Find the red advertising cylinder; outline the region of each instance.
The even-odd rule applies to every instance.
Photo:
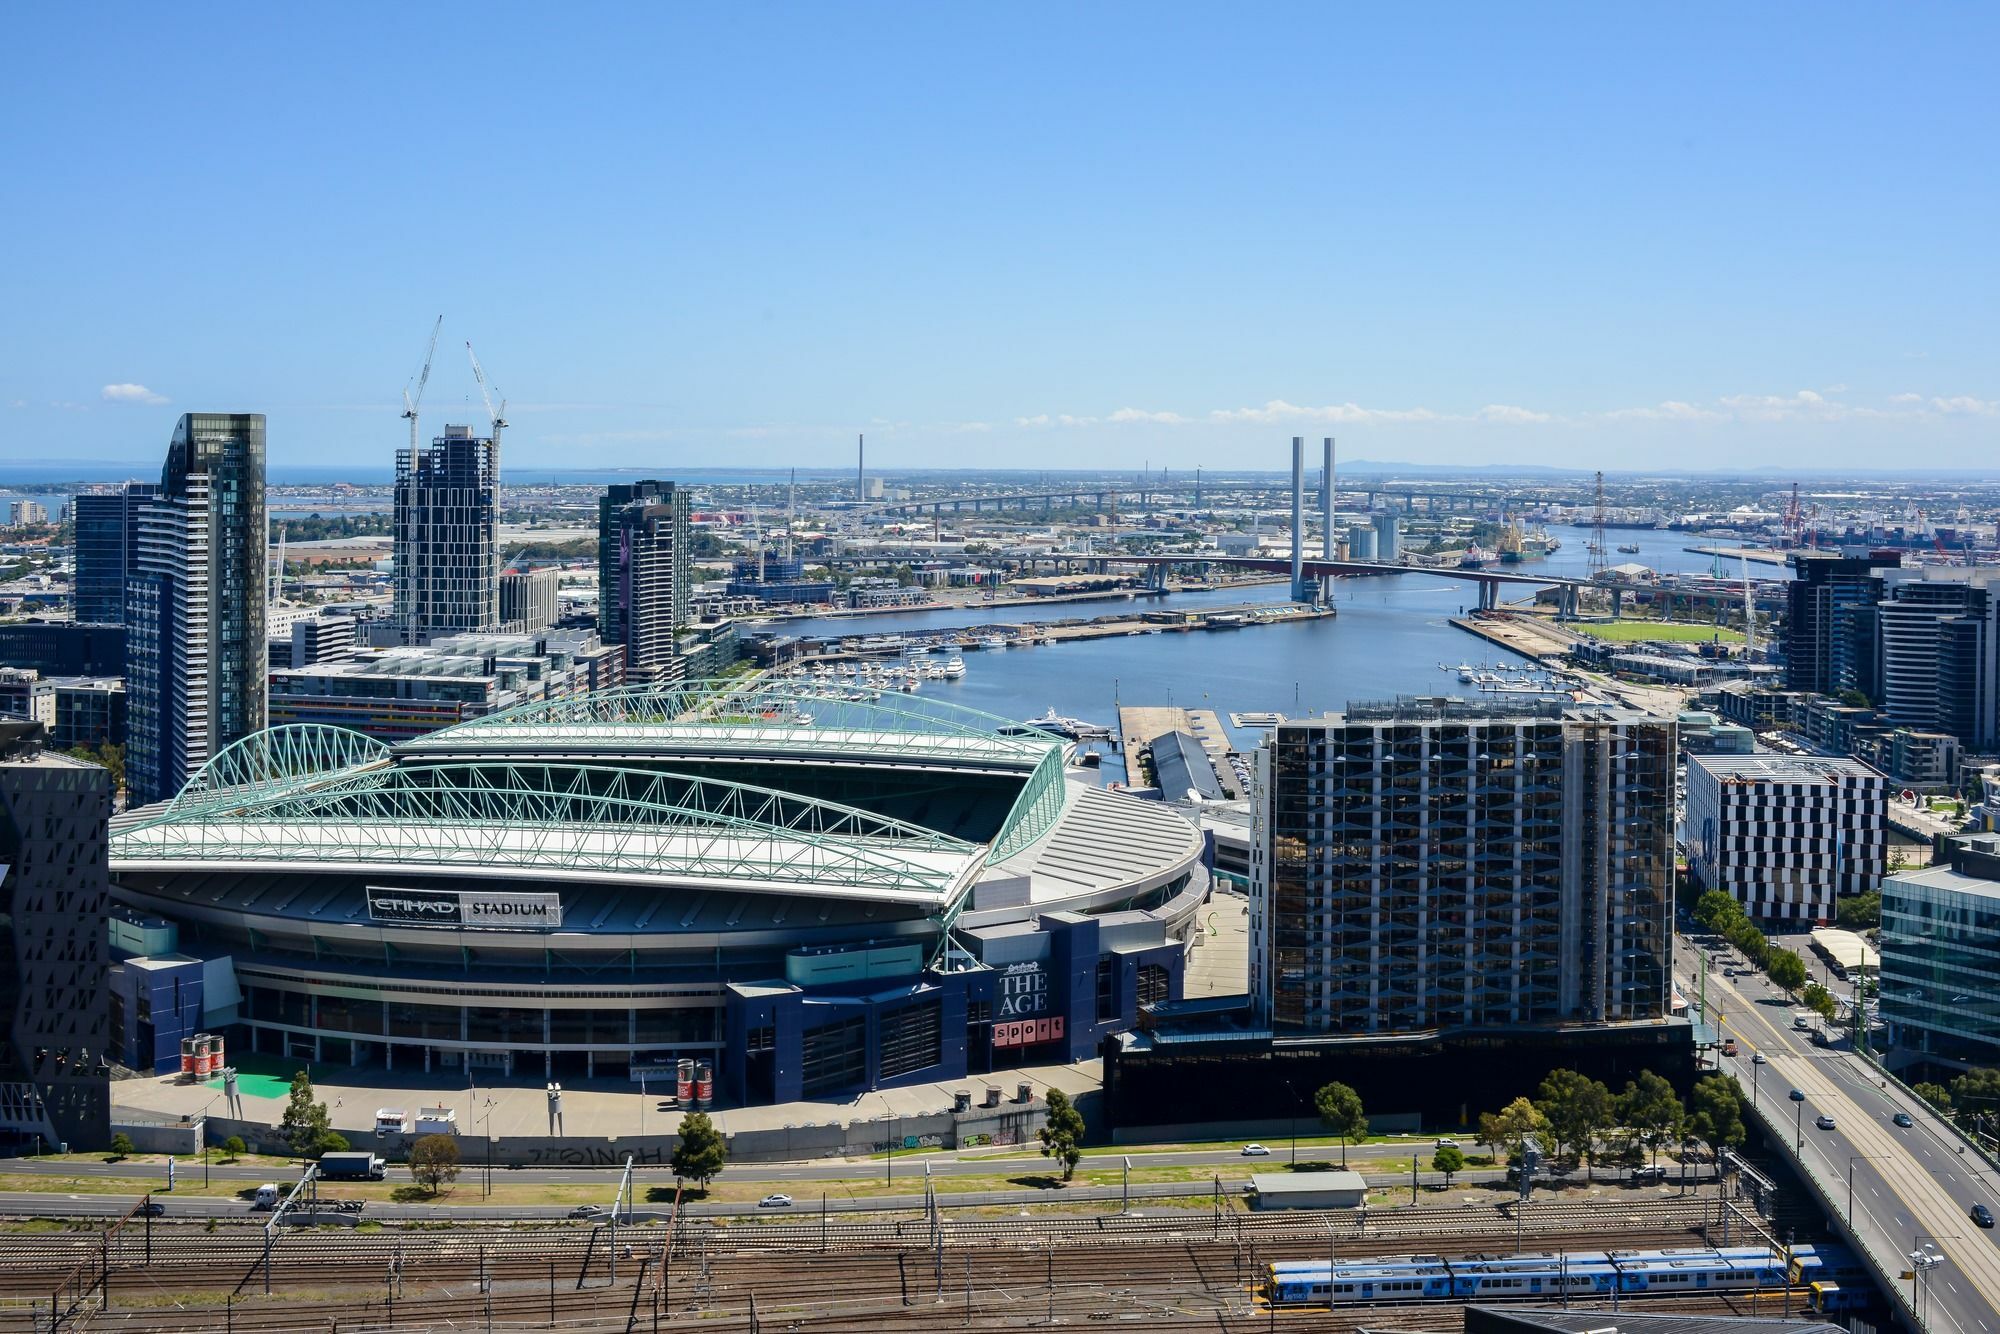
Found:
[[[691,1058],[680,1058],[677,1064],[676,1094],[677,1100],[683,1106],[692,1105],[695,1097],[695,1064]]]
[[[712,1104],[713,1092],[713,1074],[711,1062],[701,1061],[697,1065],[696,1088],[696,1102],[704,1108]]]

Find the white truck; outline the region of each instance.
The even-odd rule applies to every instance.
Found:
[[[269,1210],[275,1208],[281,1197],[280,1187],[273,1183],[267,1183],[257,1187],[252,1208],[258,1210]]]

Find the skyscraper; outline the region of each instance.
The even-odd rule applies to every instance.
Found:
[[[1829,694],[1855,689],[1873,699],[1877,694],[1874,609],[1884,595],[1881,571],[1899,566],[1899,553],[1886,552],[1857,556],[1795,552],[1787,559],[1797,575],[1787,586],[1787,621],[1785,641],[1786,685],[1788,689]]]
[[[111,803],[110,774],[99,766],[36,750],[28,740],[33,725],[0,723],[0,920],[9,928],[0,932],[0,1138],[39,1136],[52,1147],[65,1142],[77,1149],[105,1147],[109,1139],[109,1082],[104,1060],[109,1028],[105,979],[108,893],[107,826]]]
[[[137,552],[126,586],[128,705],[127,787],[134,805],[172,797],[198,767],[223,747],[265,726],[268,652],[265,629],[268,528],[265,504],[265,418],[260,414],[183,414],[170,444],[158,493],[136,506]]]
[[[160,492],[155,484],[134,482],[104,492],[79,494],[74,503],[76,568],[72,616],[78,623],[123,623],[126,579],[137,570],[138,534],[138,511]]]
[[[1281,723],[1260,750],[1251,842],[1250,989],[1254,1008],[1277,1036],[1448,1032],[1661,1019],[1668,1011],[1676,747],[1674,723],[1631,712],[1449,700],[1353,706],[1343,715]]]
[[[1894,722],[1956,736],[1966,746],[1984,750],[2000,742],[2000,570],[1935,567],[1892,571],[1883,576],[1884,595],[1877,608],[1881,711]]]
[[[682,669],[676,637],[686,622],[691,563],[688,541],[689,495],[670,482],[651,480],[610,486],[599,502],[600,636],[608,644],[623,645],[627,680],[657,681],[678,679]]]
[[[451,425],[426,450],[398,450],[394,502],[394,615],[405,643],[421,645],[440,635],[495,631],[500,627],[499,580],[501,556],[498,533],[499,455],[495,440],[474,435],[471,427]]]

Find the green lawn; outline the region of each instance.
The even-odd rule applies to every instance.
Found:
[[[1731,644],[1742,643],[1743,635],[1736,630],[1708,625],[1640,620],[1622,620],[1617,622],[1577,624],[1574,628],[1594,638],[1619,642],[1667,642],[1700,643],[1714,639]]]

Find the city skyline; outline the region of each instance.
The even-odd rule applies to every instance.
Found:
[[[0,425],[14,458],[142,459],[164,413],[255,410],[269,417],[274,467],[394,455],[401,389],[421,363],[423,327],[441,311],[448,326],[424,414],[431,426],[484,420],[460,345],[471,338],[510,398],[512,457],[525,467],[838,466],[865,430],[873,465],[1184,467],[1331,430],[1353,456],[1413,462],[1767,468],[1919,456],[1931,467],[1978,466],[2000,418],[1990,310],[1997,276],[1979,224],[1993,203],[1977,131],[2000,108],[1976,61],[1995,24],[1985,12],[1732,14],[1729,31],[1577,9],[1501,15],[1464,8],[1432,23],[1303,8],[1265,10],[1249,24],[1194,14],[1142,31],[1110,12],[997,18],[912,12],[876,25],[836,12],[620,14],[588,30],[520,12],[476,25],[450,9],[425,10],[392,48],[364,26],[128,20],[89,39],[61,15],[27,15],[6,102],[29,133],[7,192],[30,267],[16,275]],[[138,94],[155,68],[226,58],[251,118]],[[464,114],[431,112],[420,91],[454,63],[510,90]],[[228,208],[131,208],[205,181],[227,182]]]

